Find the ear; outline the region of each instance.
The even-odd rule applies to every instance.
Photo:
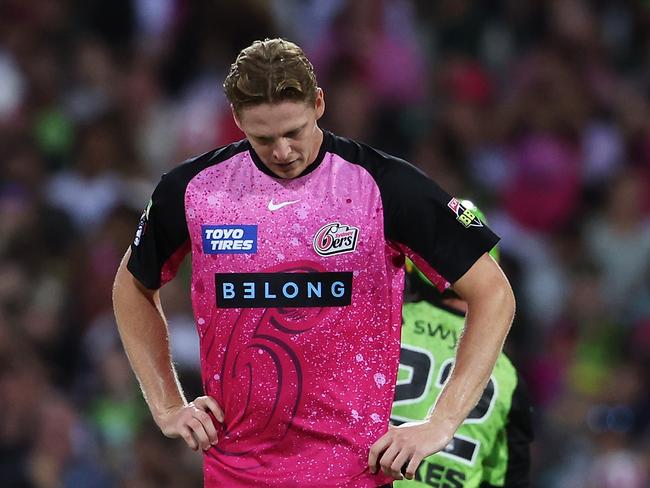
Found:
[[[323,90],[319,87],[316,92],[316,99],[315,104],[316,118],[317,120],[321,118],[324,114],[325,106],[324,94]]]
[[[230,103],[231,112],[236,125],[237,125],[238,128],[243,132],[240,119],[233,105],[231,104]]]

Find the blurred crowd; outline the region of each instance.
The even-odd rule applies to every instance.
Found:
[[[237,52],[257,38],[284,36],[305,47],[325,91],[327,108],[321,127],[354,138],[413,161],[450,193],[476,201],[502,239],[502,264],[518,296],[518,313],[505,348],[526,379],[535,407],[534,487],[640,488],[650,486],[650,2],[603,0],[238,0],[2,0],[0,4],[0,485],[10,487],[114,487],[135,488],[201,486],[201,458],[180,442],[166,440],[153,424],[119,343],[111,307],[111,285],[117,265],[134,234],[139,217],[160,175],[188,157],[241,138],[220,86]],[[187,265],[181,276],[163,289],[175,360],[188,396],[200,395],[197,339],[189,301]]]

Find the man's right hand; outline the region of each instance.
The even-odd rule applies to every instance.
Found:
[[[199,449],[206,450],[217,443],[217,430],[208,412],[212,413],[218,422],[223,422],[224,415],[220,407],[214,399],[208,396],[201,396],[188,404],[171,410],[159,416],[156,420],[159,427],[165,436],[172,438],[182,437],[188,446],[195,451]]]

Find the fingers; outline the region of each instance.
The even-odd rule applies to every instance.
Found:
[[[405,450],[401,450],[390,465],[388,472],[384,471],[388,475],[396,479],[402,479],[403,468],[408,461],[410,456],[409,452]]]
[[[383,473],[395,479],[413,479],[422,459],[429,453],[420,443],[409,437],[404,429],[389,427],[388,432],[372,445],[370,450],[368,463],[371,474],[375,474],[380,467]],[[411,434],[416,433],[412,429]]]
[[[195,439],[190,428],[183,426],[178,431],[179,434],[190,448],[195,451],[198,450],[199,445]]]
[[[369,454],[368,463],[370,473],[375,474],[378,469],[377,463],[381,455],[391,443],[390,435],[386,434],[379,439],[371,446]]]
[[[385,475],[400,479],[402,478],[399,468],[393,472],[392,466],[394,462],[397,458],[401,456],[405,458],[402,454],[402,452],[399,447],[392,443],[386,450],[381,457],[379,463],[381,467],[382,471]]]
[[[203,451],[211,447],[212,443],[217,441],[216,431],[209,416],[203,412],[194,412],[194,416],[187,421],[186,425],[192,432],[192,434],[198,445]],[[213,433],[212,438],[210,437],[209,430]]]
[[[411,458],[409,462],[404,475],[406,479],[411,480],[413,479],[418,468],[421,462],[424,457],[416,451]]]
[[[219,422],[223,422],[224,416],[223,412],[216,401],[212,398],[207,396],[198,397],[198,398],[187,406],[190,407],[192,418],[187,421],[187,425],[192,429],[195,438],[201,448],[205,450],[216,444],[218,440],[217,431],[212,418],[208,413],[210,411]]]
[[[212,397],[204,396],[205,397],[200,397],[196,399],[194,403],[200,402],[201,404],[205,404],[208,410],[212,412],[212,413],[218,421],[222,423],[224,420],[224,416],[223,412],[216,401]]]
[[[172,414],[174,418],[170,420],[169,428],[163,428],[163,432],[170,437],[181,436],[188,446],[195,451],[199,449],[206,450],[218,443],[218,435],[216,426],[211,415],[212,414],[217,421],[223,422],[224,418],[223,412],[216,401],[212,398],[207,396],[203,396],[186,405]]]

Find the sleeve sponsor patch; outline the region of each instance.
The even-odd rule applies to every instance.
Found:
[[[452,211],[456,215],[456,219],[466,228],[473,227],[483,227],[483,224],[479,218],[475,214],[472,209],[466,208],[457,198],[452,198],[447,205]]]

